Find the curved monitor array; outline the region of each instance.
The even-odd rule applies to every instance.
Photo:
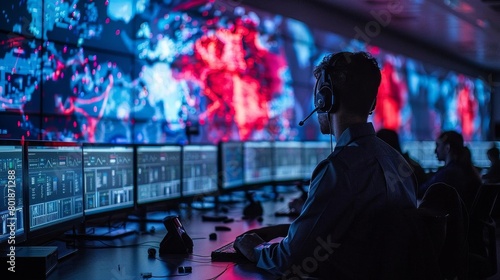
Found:
[[[206,195],[214,195],[239,189],[276,183],[283,183],[307,180],[316,164],[330,154],[330,144],[323,142],[222,142],[218,144],[165,145],[93,144],[68,142],[0,140],[0,180],[3,186],[3,198],[0,208],[1,227],[0,236],[0,246],[9,246],[11,242],[21,243],[36,240],[48,241],[53,236],[69,229],[80,226],[86,219],[134,210],[138,206],[160,205],[169,202]]]
[[[323,141],[308,141],[304,142],[288,141],[279,142],[265,141],[240,142],[236,141],[221,142],[217,145],[209,144],[178,145],[82,144],[67,142],[2,140],[0,144],[0,182],[3,187],[0,208],[0,246],[7,246],[32,240],[42,240],[52,234],[74,227],[95,216],[111,215],[116,212],[129,212],[138,207],[157,206],[194,198],[198,196],[213,195],[272,184],[285,184],[308,180],[317,164],[328,157],[334,147],[331,143]],[[403,143],[402,149],[421,163],[424,168],[432,169],[440,166],[434,154],[435,143],[428,141]],[[488,167],[486,151],[498,143],[494,142],[467,142],[476,166]]]

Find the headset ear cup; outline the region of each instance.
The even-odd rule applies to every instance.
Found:
[[[332,89],[329,86],[323,85],[318,92],[318,99],[317,97],[318,103],[318,107],[321,103],[322,105],[319,111],[324,112],[332,113],[333,112],[334,98]]]

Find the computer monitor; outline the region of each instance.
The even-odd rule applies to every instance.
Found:
[[[130,210],[134,209],[134,147],[130,145],[87,144],[83,144],[83,151],[84,192],[84,212],[86,217],[100,214],[107,215],[120,211]]]
[[[244,181],[245,185],[263,185],[272,183],[273,179],[273,154],[272,150],[273,144],[269,141],[249,141],[244,143]]]
[[[220,187],[222,191],[233,190],[244,185],[243,160],[244,160],[243,153],[243,142],[233,141],[219,143],[220,171]]]
[[[137,205],[144,205],[163,202],[181,197],[181,169],[182,163],[181,159],[182,151],[182,145],[138,145],[136,148],[137,172]]]
[[[182,147],[182,197],[188,197],[208,195],[218,191],[217,176],[218,171],[217,168],[217,145],[207,144],[197,144],[193,145],[186,145]]]
[[[24,209],[26,205],[25,195],[23,189],[23,146],[20,141],[10,140],[2,140],[0,143],[0,184],[2,187],[2,200],[0,203],[0,220],[1,224],[0,231],[0,249],[18,245],[22,243],[26,240],[26,233]]]
[[[320,162],[328,157],[332,151],[332,146],[330,142],[324,141],[307,141],[303,143],[303,160],[302,177],[308,181],[311,177],[312,173],[316,167]]]
[[[439,167],[443,166],[443,163],[438,160],[435,153],[436,143],[433,141],[421,141],[420,144],[419,152],[416,160],[417,160],[425,171],[430,172],[436,171]]]
[[[282,182],[284,183],[289,182],[299,181],[304,179],[302,172],[303,169],[302,142],[294,141],[277,141],[273,143],[273,155],[274,165],[273,172],[273,182]]]
[[[485,170],[491,166],[491,162],[488,158],[487,153],[489,149],[495,146],[495,142],[491,141],[475,141],[467,143],[466,142],[466,146],[469,147],[471,154],[471,159],[475,167],[476,166],[477,167]]]
[[[69,229],[77,227],[83,222],[83,185],[82,148],[80,144],[72,142],[30,141],[25,144],[25,169],[28,201],[27,205],[29,230],[27,242],[32,243],[42,243],[53,239],[54,235],[58,235]]]

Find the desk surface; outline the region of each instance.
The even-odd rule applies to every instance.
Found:
[[[212,262],[210,256],[212,251],[234,240],[236,236],[248,230],[265,226],[283,223],[290,223],[292,218],[286,217],[275,217],[275,211],[283,208],[291,198],[297,197],[301,194],[294,191],[286,193],[280,193],[277,200],[262,201],[264,212],[262,221],[242,219],[242,212],[246,203],[227,204],[223,206],[228,208],[228,212],[217,213],[213,210],[205,211],[188,208],[173,212],[153,213],[152,218],[158,217],[158,222],[153,221],[147,222],[147,229],[155,227],[155,232],[142,234],[136,233],[112,240],[92,240],[80,241],[77,252],[60,260],[56,269],[49,274],[48,280],[64,279],[79,280],[97,279],[136,280],[148,279],[141,277],[142,273],[151,273],[154,279],[193,279],[197,280],[212,279],[277,279],[265,271],[256,268],[254,264],[248,263]],[[156,258],[148,258],[147,249],[152,247],[159,251],[159,244],[167,232],[160,220],[168,214],[177,214],[194,243],[193,254],[184,256],[180,255],[159,256],[156,253]],[[235,220],[230,223],[202,221],[202,215],[225,215]],[[181,266],[189,266],[193,269],[191,274],[179,274],[177,268]],[[215,226],[224,225],[230,227],[232,231],[215,231]],[[209,240],[209,233],[217,232],[217,240]],[[135,222],[127,222],[127,228],[139,227]]]

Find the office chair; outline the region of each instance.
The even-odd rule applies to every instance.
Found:
[[[429,187],[425,193],[419,206],[419,209],[424,210],[439,216],[443,215],[447,215],[446,228],[444,236],[435,235],[433,239],[438,256],[438,261],[441,272],[444,279],[466,279],[467,275],[467,260],[468,250],[467,237],[469,218],[467,210],[465,205],[457,191],[449,185],[444,183],[435,183]]]
[[[471,279],[475,279],[487,277],[495,275],[497,271],[496,227],[495,221],[491,215],[498,195],[500,190],[500,183],[486,183],[481,185],[477,193],[470,211],[469,246],[470,255],[469,262],[469,274]]]

